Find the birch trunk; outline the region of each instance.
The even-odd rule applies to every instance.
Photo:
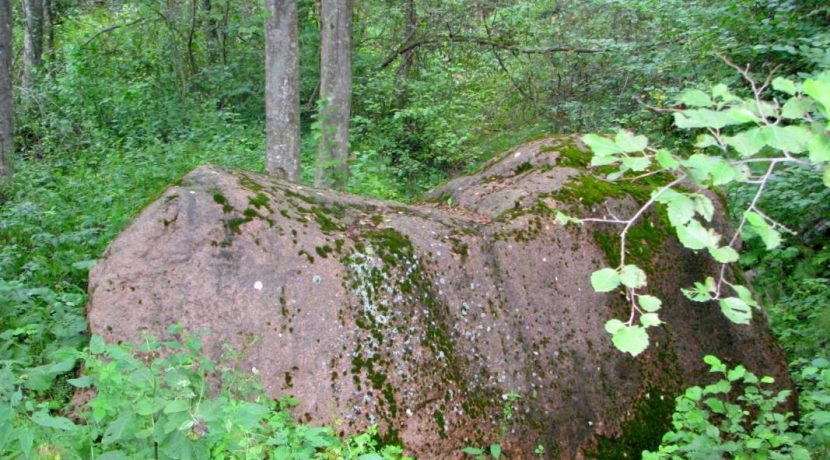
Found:
[[[274,176],[298,182],[300,170],[300,145],[299,58],[297,4],[295,0],[266,0],[266,7],[270,16],[266,22],[266,61],[265,65],[266,79],[265,87],[266,133],[267,140],[266,155],[266,171]]]
[[[321,135],[318,147],[317,165],[315,185],[332,187],[336,189],[345,189],[348,177],[349,122],[351,107],[352,83],[351,53],[352,0],[323,0],[321,7],[321,59],[320,98],[322,105],[320,116]]]

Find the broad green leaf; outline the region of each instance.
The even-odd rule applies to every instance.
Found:
[[[781,115],[784,119],[798,120],[802,119],[807,113],[814,109],[814,104],[812,99],[792,97],[782,106]]]
[[[727,125],[732,125],[748,123],[755,123],[759,122],[759,110],[757,104],[748,104],[748,105],[732,107],[725,112],[723,112],[724,116],[727,117]],[[774,110],[771,105],[761,104],[761,110],[765,116],[770,116],[774,114]]]
[[[675,228],[679,240],[683,246],[694,250],[698,250],[706,248],[710,245],[711,235],[708,230],[701,225],[699,221],[693,219],[686,225]]]
[[[47,411],[40,411],[32,414],[31,420],[37,425],[49,428],[65,431],[74,431],[77,427],[72,421],[64,417],[57,417],[51,416]]]
[[[736,173],[733,167],[726,161],[719,159],[713,166],[710,172],[712,179],[712,185],[723,185],[731,182],[736,178]]]
[[[676,169],[680,164],[671,153],[667,150],[661,148],[656,154],[655,158],[661,167],[667,169]]]
[[[88,388],[92,383],[92,379],[88,376],[83,376],[81,377],[67,380],[68,383],[77,388]]]
[[[617,319],[611,319],[605,323],[604,329],[610,334],[615,334],[619,330],[625,327],[625,323]]]
[[[823,105],[825,116],[830,115],[830,82],[809,79],[804,82],[803,87],[804,92],[822,105]]]
[[[592,156],[591,162],[591,166],[603,166],[610,165],[615,163],[620,160],[616,156],[598,155],[599,154]]]
[[[605,137],[594,134],[588,134],[582,137],[582,141],[587,145],[588,145],[594,154],[601,157],[608,156],[612,156],[622,152],[615,142]]]
[[[731,285],[731,287],[735,292],[738,296],[738,297],[749,305],[754,307],[759,308],[759,306],[752,296],[751,292],[745,287],[741,285]]]
[[[781,237],[778,231],[772,228],[761,215],[751,211],[746,211],[744,215],[751,228],[764,242],[768,250],[769,249],[773,249],[779,246],[781,242]]]
[[[722,83],[716,85],[712,87],[712,94],[714,98],[720,98],[724,103],[739,101],[740,99],[732,93],[729,89],[727,85]]]
[[[591,276],[591,284],[595,291],[600,292],[608,292],[617,288],[621,282],[619,273],[615,270],[611,268],[605,268],[594,272]]]
[[[102,337],[98,335],[93,335],[90,340],[89,349],[90,353],[97,354],[103,354],[106,349],[106,345]]]
[[[483,453],[482,449],[471,447],[466,447],[461,451],[464,453],[470,455],[482,455]]]
[[[645,327],[650,327],[657,326],[661,324],[659,317],[656,313],[646,313],[640,316],[640,320],[641,324]]]
[[[163,410],[164,414],[168,414],[186,411],[192,406],[190,400],[182,399],[176,399],[166,404]]]
[[[723,372],[726,370],[726,366],[722,363],[720,359],[715,356],[711,355],[706,355],[702,361],[710,366],[710,372]]]
[[[606,180],[610,182],[614,182],[625,174],[628,170],[628,168],[624,167],[619,171],[617,171],[607,175]]]
[[[630,265],[630,264],[622,267],[619,274],[619,278],[624,286],[634,289],[646,286],[646,275],[644,271],[635,265]]]
[[[760,379],[761,383],[768,384],[774,383],[774,378],[770,376],[765,376]]]
[[[713,103],[709,95],[702,91],[695,89],[689,90],[683,93],[680,100],[684,105],[696,107],[711,107]]]
[[[713,384],[705,386],[702,393],[706,394],[725,394],[730,392],[732,388],[731,384],[726,380],[720,380]]]
[[[772,82],[772,86],[775,90],[783,92],[792,96],[796,94],[798,89],[796,85],[793,81],[783,77],[776,77]]]
[[[825,135],[814,133],[808,147],[809,151],[809,160],[816,163],[826,162],[830,161],[830,139]]]
[[[500,458],[502,453],[501,446],[498,444],[493,444],[491,445],[490,446],[490,455],[495,459],[496,459]]]
[[[702,396],[702,388],[695,386],[696,387],[691,387],[687,389],[684,393],[684,397],[685,397],[693,401],[699,401]]]
[[[701,134],[697,136],[694,146],[701,149],[706,148],[712,146],[718,146],[717,140],[712,136],[708,134]]]
[[[621,161],[623,166],[633,171],[638,172],[646,170],[651,164],[649,158],[645,157],[631,157],[627,158],[623,158]]]
[[[695,205],[693,200],[684,194],[678,193],[667,205],[667,215],[672,226],[676,227],[685,225],[695,216]]]
[[[716,398],[707,398],[704,402],[714,413],[723,414],[725,413],[725,408],[724,403],[720,400]]]
[[[617,131],[615,138],[615,143],[620,150],[625,153],[630,153],[639,152],[645,149],[648,145],[648,139],[642,135],[634,135],[630,131],[624,130]]]
[[[733,136],[724,137],[725,143],[735,149],[741,157],[749,157],[755,154],[766,145],[765,138],[761,129],[756,127],[741,132]]]
[[[709,252],[715,260],[721,263],[730,263],[738,261],[739,255],[736,250],[729,246],[724,246],[722,247],[709,248]]]
[[[144,398],[139,401],[135,406],[135,410],[137,414],[144,416],[155,414],[163,408],[164,404],[160,400],[148,398]]]
[[[746,374],[746,370],[743,365],[739,365],[727,372],[727,379],[730,381],[735,381],[742,378]]]
[[[706,195],[700,194],[694,194],[693,197],[695,211],[704,218],[707,222],[711,220],[714,214],[714,206],[711,200]]]
[[[692,109],[674,113],[675,125],[680,129],[703,128],[714,128],[719,129],[732,124],[736,124],[733,118],[725,113],[707,109]]]
[[[731,321],[738,324],[749,324],[751,319],[751,307],[741,299],[736,297],[729,297],[719,300],[719,304],[724,315]]]
[[[649,340],[648,335],[644,327],[640,326],[626,326],[617,331],[612,337],[612,341],[615,347],[620,351],[629,353],[633,356],[636,356],[643,352],[648,346]]]
[[[654,312],[658,311],[661,307],[662,303],[660,299],[656,297],[649,295],[640,295],[637,297],[640,307],[647,312]]]
[[[761,128],[762,133],[766,144],[776,149],[793,153],[800,153],[806,151],[811,139],[811,133],[807,128],[800,126],[765,126]]]
[[[130,412],[125,411],[120,414],[116,420],[109,424],[105,432],[102,442],[104,444],[111,444],[120,441],[127,435],[128,436],[134,420],[134,415]]]

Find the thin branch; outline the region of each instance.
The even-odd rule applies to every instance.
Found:
[[[141,23],[145,22],[147,18],[141,18],[136,20],[125,23],[113,25],[103,29],[97,32],[91,36],[81,44],[81,47],[85,47],[89,45],[93,41],[100,36],[107,33],[111,32],[120,28],[130,26]]]

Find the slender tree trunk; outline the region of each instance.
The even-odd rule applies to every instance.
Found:
[[[42,59],[43,29],[43,0],[23,0],[23,6],[25,17],[25,24],[23,48],[23,87],[27,94],[32,91],[36,77],[37,72],[41,65]]]
[[[13,95],[12,72],[12,0],[0,0],[0,185],[10,178],[11,172],[9,159],[13,151]]]
[[[266,21],[266,54],[265,70],[266,74],[265,91],[267,148],[266,153],[266,172],[293,181],[298,181],[300,172],[300,124],[299,59],[297,1],[293,0],[266,0],[266,7],[270,16]]]
[[[54,32],[53,28],[54,20],[53,15],[52,0],[43,0],[43,34],[44,40],[43,46],[45,47],[45,51],[47,55],[54,50]]]
[[[351,51],[352,0],[323,0],[321,7],[321,58],[320,95],[322,106],[319,119],[321,130],[318,150],[315,186],[330,186],[337,189],[344,189],[348,178],[349,121],[351,108],[352,82]]]
[[[202,0],[202,9],[204,17],[204,34],[206,42],[207,56],[207,62],[211,65],[216,64],[219,60],[219,45],[218,22],[214,16],[213,8],[211,0]]]
[[[414,0],[407,0],[406,7],[405,41],[413,41],[417,26],[417,14]],[[400,70],[400,74],[406,77],[408,77],[412,67],[414,59],[414,49],[410,49],[404,52]]]

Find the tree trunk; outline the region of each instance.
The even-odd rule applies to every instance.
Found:
[[[29,93],[33,88],[37,72],[41,65],[42,59],[43,29],[43,0],[23,0],[23,5],[25,17],[25,24],[23,48],[23,86],[27,98]]]
[[[351,106],[352,85],[351,48],[352,0],[323,0],[321,7],[321,57],[320,96],[322,107],[319,118],[321,133],[318,148],[317,165],[315,186],[330,186],[337,189],[344,189],[348,178],[349,121]]]
[[[12,0],[0,0],[0,185],[10,177],[11,171],[9,164],[9,159],[13,151],[13,96],[12,73]]]
[[[47,56],[54,50],[54,28],[53,30],[54,21],[52,4],[52,0],[43,0],[43,45],[45,48]]]
[[[266,75],[265,90],[267,147],[266,148],[266,171],[270,174],[293,181],[298,181],[300,170],[300,135],[299,54],[297,4],[296,0],[266,0],[266,7],[270,16],[266,21],[266,58],[265,69]]]
[[[208,64],[212,65],[219,62],[219,45],[218,22],[214,15],[212,4],[211,0],[202,0],[202,9],[204,17],[204,33],[206,41],[207,57]]]

